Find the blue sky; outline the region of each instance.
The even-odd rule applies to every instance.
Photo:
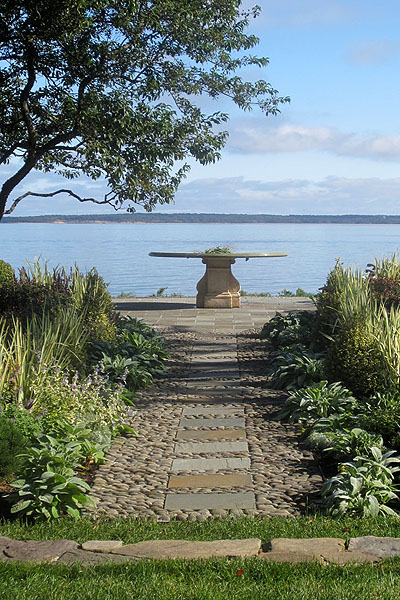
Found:
[[[266,117],[257,112],[243,113],[230,104],[219,102],[206,104],[210,111],[225,110],[231,115],[227,127],[231,135],[218,164],[203,167],[194,163],[189,175],[178,191],[175,204],[160,208],[163,212],[213,212],[295,214],[400,214],[400,4],[394,0],[322,0],[261,0],[262,15],[249,27],[261,40],[256,53],[270,58],[270,66],[257,72],[255,76],[268,80],[280,93],[291,97],[291,104],[282,106],[281,115]],[[80,203],[68,198],[56,200],[24,200],[13,214],[72,214],[102,212],[97,205]],[[66,181],[47,174],[32,174],[19,188],[20,192],[56,189]],[[104,192],[101,182],[72,181],[78,192],[101,196]]]

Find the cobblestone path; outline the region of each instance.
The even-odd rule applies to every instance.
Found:
[[[113,516],[151,517],[161,521],[173,519],[204,520],[210,517],[247,514],[270,516],[291,516],[304,511],[311,496],[321,487],[321,476],[310,452],[300,448],[297,428],[277,421],[273,418],[282,402],[282,394],[263,388],[265,361],[264,343],[251,331],[245,332],[225,321],[219,333],[218,312],[213,322],[202,310],[203,320],[198,328],[169,325],[164,332],[174,351],[166,377],[141,395],[137,408],[136,427],[140,436],[116,439],[109,453],[107,463],[99,468],[93,486],[93,494],[98,502],[98,513]],[[243,318],[242,328],[249,323]]]

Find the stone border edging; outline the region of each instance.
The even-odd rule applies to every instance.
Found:
[[[400,556],[400,538],[369,536],[354,538],[346,545],[345,540],[340,538],[274,538],[262,545],[261,540],[256,538],[229,540],[201,541],[175,540],[153,540],[124,545],[120,540],[105,541],[99,540],[89,540],[80,545],[73,540],[24,541],[0,536],[0,562],[13,562],[17,561],[71,565],[76,563],[89,566],[98,564],[132,562],[147,559],[163,560],[168,559],[181,559],[253,557],[272,562],[298,563],[316,561],[324,565],[332,563],[337,565],[354,564],[374,564],[384,558]]]

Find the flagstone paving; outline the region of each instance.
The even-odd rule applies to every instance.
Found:
[[[137,405],[136,422],[138,437],[117,438],[108,454],[106,464],[99,467],[93,486],[93,494],[98,502],[98,513],[113,516],[149,517],[164,521],[175,519],[203,520],[213,516],[256,514],[267,516],[292,516],[304,510],[313,494],[317,493],[321,484],[321,476],[311,454],[300,446],[297,426],[279,423],[274,417],[282,401],[282,393],[264,388],[267,355],[264,342],[255,335],[254,328],[261,327],[277,310],[312,309],[313,305],[308,299],[276,298],[255,299],[238,309],[197,309],[191,305],[192,299],[130,299],[116,304],[124,313],[141,318],[161,329],[171,345],[172,355],[166,376],[140,395]]]

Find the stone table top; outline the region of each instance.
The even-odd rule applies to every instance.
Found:
[[[213,258],[230,259],[243,258],[247,259],[251,258],[274,257],[282,257],[287,256],[287,253],[277,252],[279,253],[253,253],[249,252],[229,253],[217,253],[195,252],[150,252],[148,255],[158,257],[189,258]]]

